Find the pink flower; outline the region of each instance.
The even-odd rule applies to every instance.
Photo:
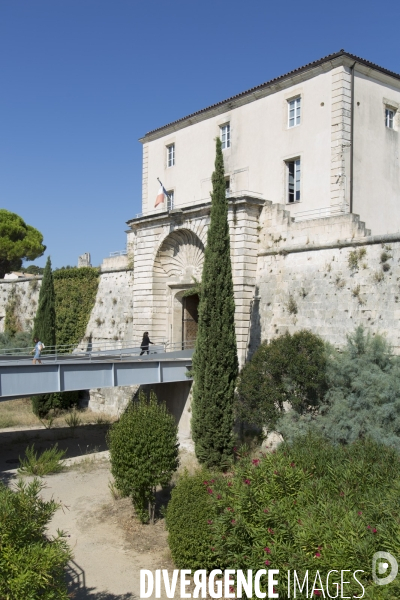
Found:
[[[211,520],[209,520],[207,521],[208,525],[212,525],[213,523],[213,521]]]
[[[221,495],[219,494],[217,494],[217,498],[218,500],[221,499]]]
[[[359,516],[363,514],[362,511],[358,511],[358,514]]]
[[[235,452],[237,451],[237,447],[235,446],[233,449],[234,453]]]
[[[258,466],[260,462],[260,460],[258,459],[253,459],[252,462],[253,465]]]
[[[251,481],[249,479],[245,479],[244,482],[246,485],[250,485]]]
[[[319,596],[321,596],[321,591],[317,590],[314,590],[314,595]]]
[[[236,520],[234,519],[232,519],[231,522],[232,525],[235,525],[236,524]]]
[[[229,511],[227,512],[232,511],[233,513],[233,509],[231,507],[227,507],[227,509],[225,510]]]
[[[268,532],[272,535],[274,535],[274,530],[270,528],[268,528]]]
[[[367,525],[367,529],[371,529],[371,526],[369,525]]]
[[[265,565],[268,566],[270,565],[270,561],[268,560],[269,559],[265,560]]]
[[[231,481],[228,481],[227,485],[230,487],[233,485]]]
[[[377,533],[377,529],[375,528],[371,531],[375,534]]]
[[[213,480],[210,481],[211,484],[214,484],[215,482],[214,478]]]
[[[274,470],[274,475],[278,475],[278,471],[276,470]]]
[[[212,546],[211,551],[215,551],[215,548],[213,547]]]
[[[269,511],[268,507],[267,509],[266,507],[263,511],[264,513],[268,513]]]
[[[229,592],[232,593],[234,592],[234,587],[233,586],[229,586]]]
[[[321,556],[320,552],[316,552],[315,555],[315,557],[320,558],[318,557],[322,557]]]
[[[209,482],[208,481],[203,481],[203,485],[207,485],[207,487]]]
[[[295,463],[293,462],[291,462],[290,465],[291,467],[295,467]]]
[[[213,494],[213,492],[212,488],[208,488],[207,491],[209,494]]]
[[[271,551],[269,547],[265,547],[264,550],[268,555],[269,553],[270,555]]]

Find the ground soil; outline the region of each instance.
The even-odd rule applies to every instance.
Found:
[[[56,533],[58,528],[68,533],[68,540],[74,554],[74,559],[70,564],[68,575],[70,590],[76,600],[129,600],[139,597],[139,570],[174,569],[168,547],[164,520],[160,518],[154,526],[140,524],[135,517],[132,505],[129,499],[114,498],[108,485],[112,480],[105,439],[107,427],[87,425],[75,429],[61,428],[48,430],[35,428],[22,431],[0,430],[0,477],[11,487],[15,479],[18,457],[23,456],[27,445],[33,442],[38,450],[43,450],[57,442],[60,447],[66,449],[69,465],[63,472],[44,477],[42,494],[45,499],[53,498],[61,504],[50,525],[49,534]],[[191,470],[197,466],[192,453],[182,450],[182,467],[186,466]],[[168,503],[168,493],[160,493],[158,499],[159,505]],[[95,449],[97,454],[89,454]],[[162,591],[161,597],[166,598]]]

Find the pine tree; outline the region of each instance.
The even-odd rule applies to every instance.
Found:
[[[50,256],[48,257],[45,268],[39,295],[38,307],[34,322],[33,333],[33,337],[37,337],[46,346],[55,346],[56,342],[55,315],[55,296]]]
[[[221,141],[216,139],[216,149],[215,170],[212,177],[213,186],[211,212],[211,220],[208,232],[201,286],[198,323],[198,331],[193,362],[194,381],[192,431],[196,454],[199,460],[209,466],[225,467],[232,453],[233,407],[235,385],[238,372],[238,365],[234,317],[235,309],[230,252],[230,241],[228,219],[228,206],[226,197],[224,169]]]

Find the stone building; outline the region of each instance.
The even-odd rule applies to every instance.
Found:
[[[257,305],[260,323],[258,336],[265,338],[289,328],[289,324],[280,327],[269,320],[267,307],[258,299],[273,292],[265,289],[266,263],[274,261],[268,272],[283,279],[282,268],[275,273],[279,258],[298,248],[332,248],[334,244],[375,243],[371,236],[391,234],[400,231],[400,179],[399,138],[400,76],[343,50],[148,133],[142,138],[143,160],[142,213],[129,221],[128,244],[133,253],[133,331],[150,331],[150,335],[163,337],[176,344],[191,342],[195,336],[198,297],[185,294],[200,279],[210,211],[211,176],[215,154],[215,137],[220,135],[223,146],[229,213],[236,313],[236,330],[240,362],[244,361],[255,334],[251,327]],[[154,207],[159,185],[157,178],[161,179],[168,194],[163,203]],[[312,322],[304,321],[303,326],[311,326]]]

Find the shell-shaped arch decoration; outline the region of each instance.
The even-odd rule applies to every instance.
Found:
[[[204,256],[204,245],[196,234],[187,229],[179,229],[171,233],[163,242],[157,254],[155,262],[155,271],[160,273],[160,267],[170,280],[178,282],[192,283],[194,279],[201,279]]]

